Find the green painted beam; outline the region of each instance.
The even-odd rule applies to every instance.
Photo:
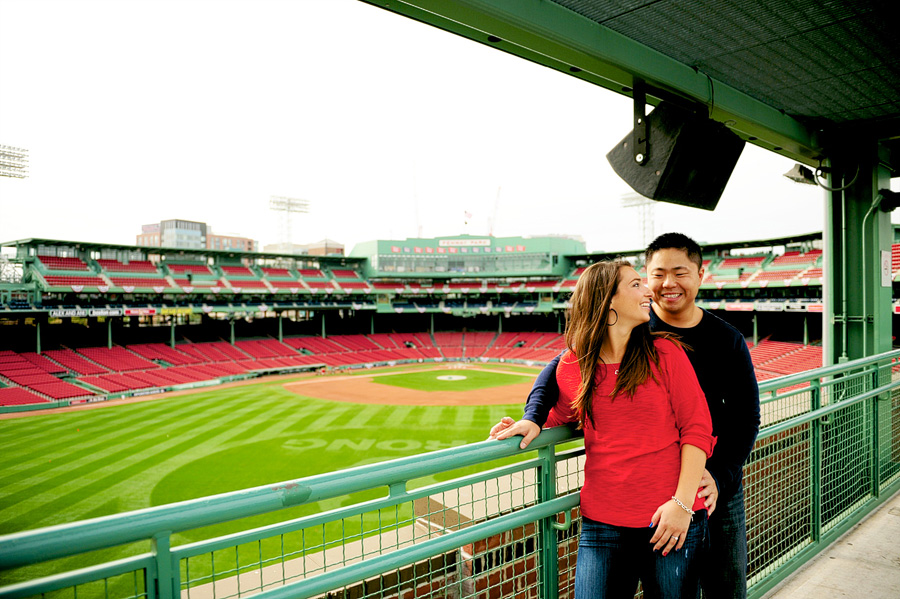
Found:
[[[630,97],[634,78],[641,78],[651,87],[709,106],[713,119],[727,124],[743,138],[754,144],[812,166],[818,166],[822,149],[815,132],[788,115],[706,74],[596,23],[555,3],[544,0],[361,0],[368,3],[462,36],[603,87]],[[659,102],[650,93],[648,100],[652,105]],[[623,129],[630,129],[630,123],[623,123]]]

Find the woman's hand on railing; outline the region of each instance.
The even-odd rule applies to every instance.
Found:
[[[522,420],[516,421],[509,417],[503,417],[500,422],[495,425],[491,428],[488,440],[500,440],[512,437],[518,435],[524,437],[520,444],[520,449],[524,449],[541,433],[541,427],[529,420]]]

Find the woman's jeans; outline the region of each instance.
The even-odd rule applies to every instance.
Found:
[[[708,542],[706,510],[694,514],[683,547],[678,551],[672,550],[664,557],[661,551],[653,551],[650,541],[656,528],[630,528],[613,526],[583,518],[577,558],[575,584],[575,599],[632,599],[637,589],[637,582],[641,581],[645,599],[695,599],[699,594],[699,572],[704,551]]]

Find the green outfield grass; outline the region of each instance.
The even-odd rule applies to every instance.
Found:
[[[469,391],[521,383],[532,380],[526,376],[515,374],[504,374],[471,370],[433,370],[427,371],[376,377],[372,379],[375,383],[406,388],[425,392],[436,391]],[[441,380],[441,377],[453,377],[458,380]]]
[[[133,404],[0,421],[0,534],[86,519],[302,477],[484,440],[491,425],[504,415],[520,416],[521,406],[422,407],[336,403],[305,397],[284,390],[281,381],[227,388]],[[335,508],[347,502],[346,497],[174,535],[173,546]],[[148,549],[148,544],[101,551],[94,556],[4,573],[4,578],[24,579],[104,559],[115,559]],[[496,375],[517,383],[530,380],[517,375]],[[384,496],[384,489],[367,493],[366,497]],[[472,371],[449,371],[470,376]]]

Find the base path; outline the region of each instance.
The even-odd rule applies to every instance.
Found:
[[[373,382],[374,377],[402,374],[402,372],[381,373],[370,376],[342,376],[311,379],[283,384],[284,388],[300,395],[326,400],[365,404],[429,406],[461,406],[515,404],[524,404],[537,373],[522,373],[480,368],[466,368],[459,372],[473,371],[492,372],[523,376],[523,382],[515,384],[464,391],[425,391],[380,384]],[[437,368],[432,370],[446,371],[448,368]],[[423,372],[422,368],[407,372]]]

